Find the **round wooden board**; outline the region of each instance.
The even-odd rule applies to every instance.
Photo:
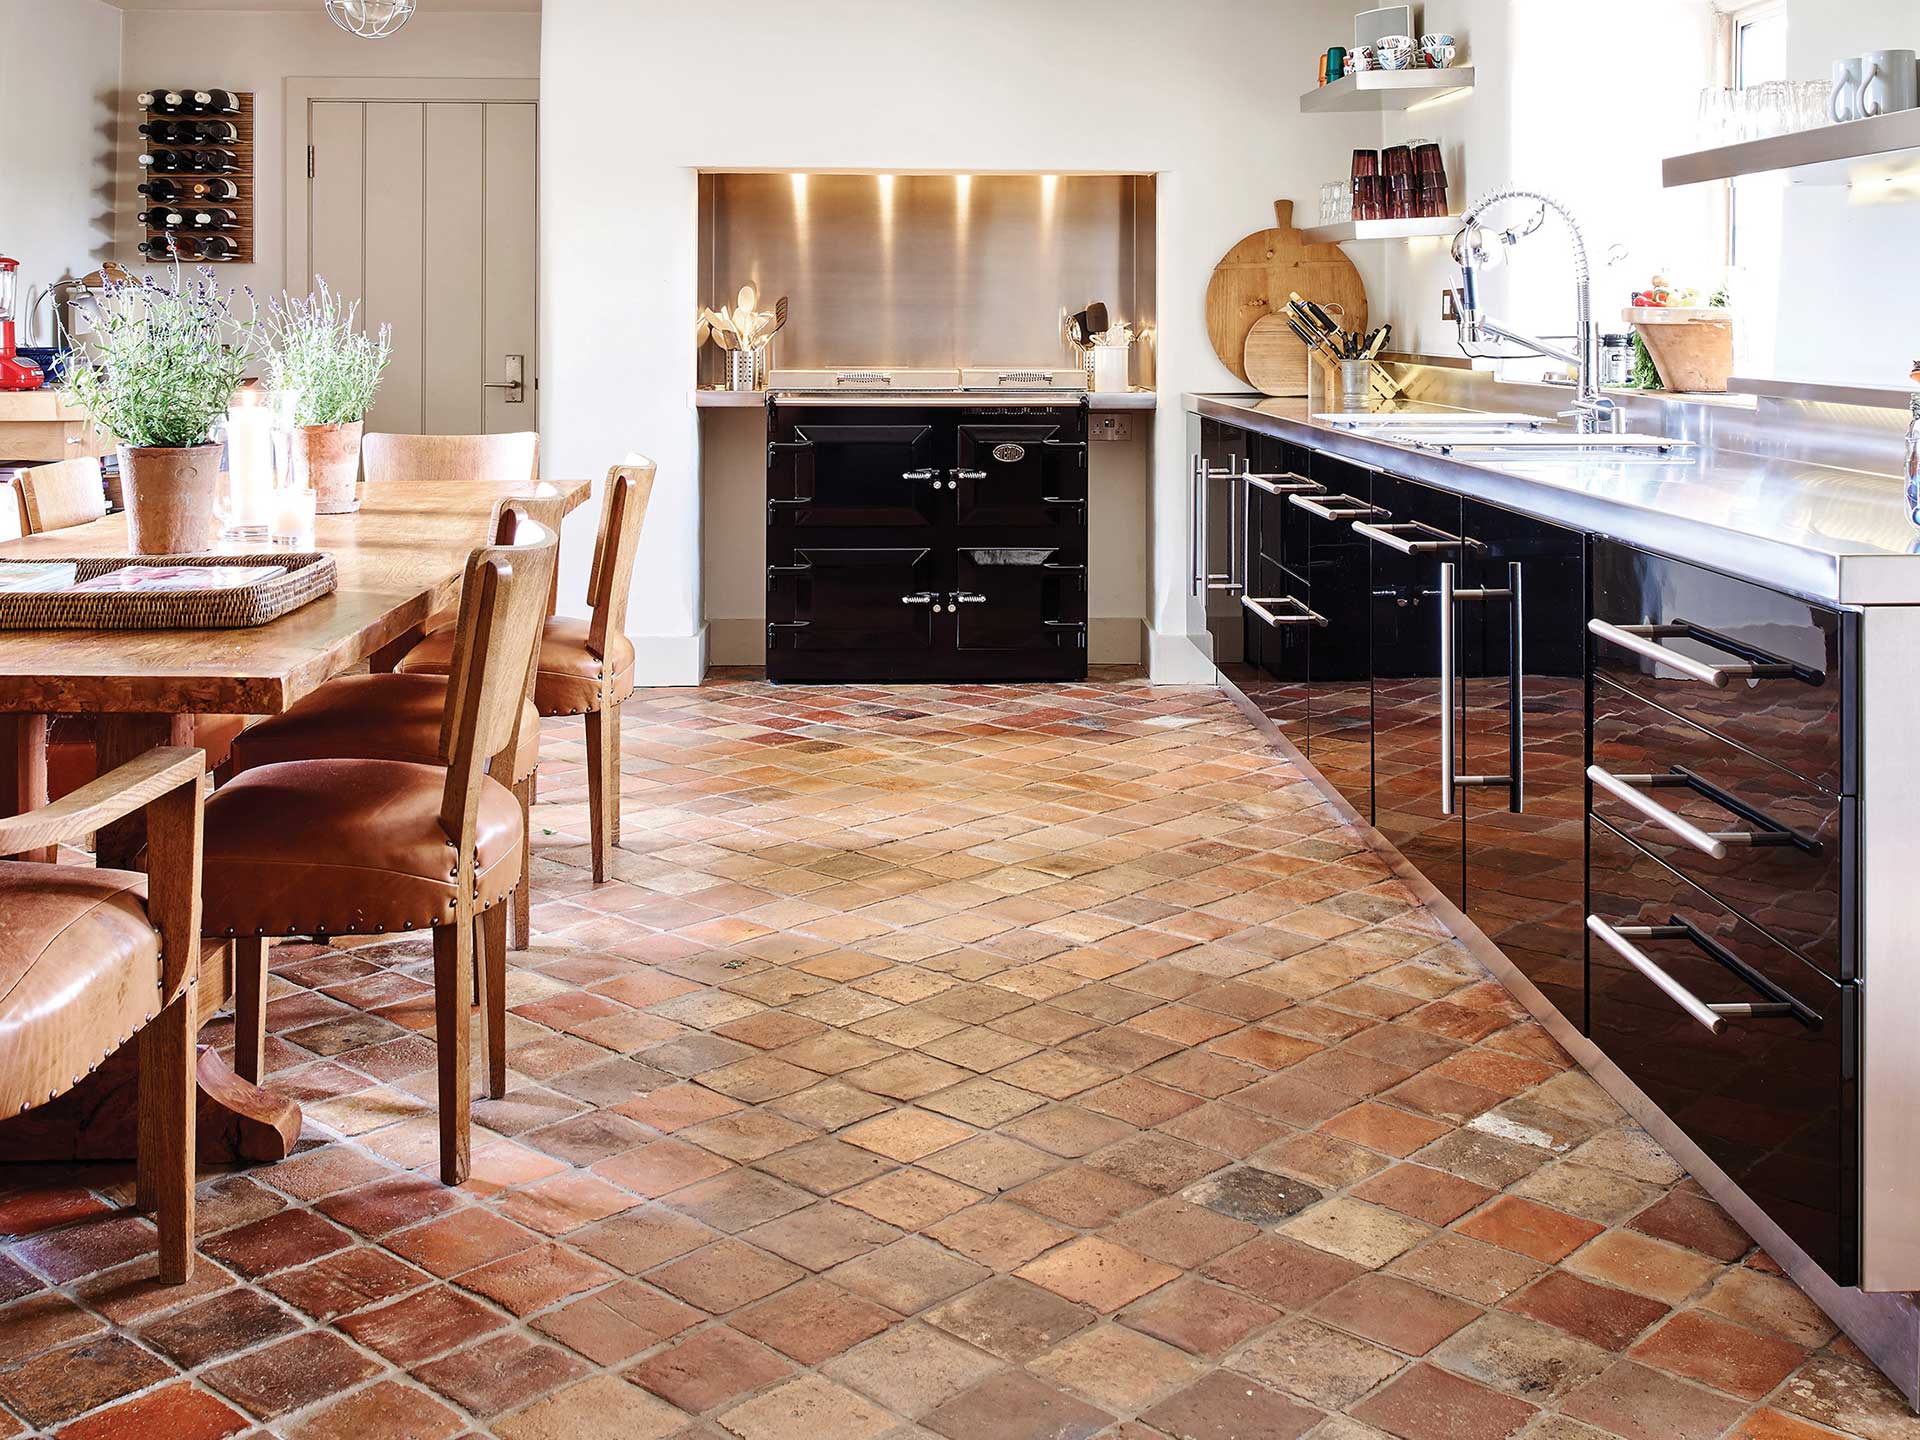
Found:
[[[1292,223],[1292,201],[1275,201],[1276,227],[1248,235],[1228,251],[1212,272],[1206,295],[1206,323],[1211,344],[1224,365],[1240,380],[1253,384],[1244,362],[1248,336],[1257,320],[1282,312],[1292,291],[1323,306],[1338,302],[1345,310],[1344,329],[1366,329],[1367,303],[1365,288],[1357,269],[1336,244],[1307,244]],[[1301,344],[1300,370],[1305,373],[1305,346]]]
[[[1259,317],[1249,330],[1243,352],[1245,379],[1260,393],[1270,396],[1303,396],[1307,394],[1310,360],[1306,346],[1293,332],[1283,316],[1269,314]]]

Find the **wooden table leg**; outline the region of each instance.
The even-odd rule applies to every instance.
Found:
[[[0,816],[16,815],[40,808],[48,803],[47,772],[47,718],[45,714],[0,713]],[[48,847],[21,853],[16,859],[51,863],[56,857],[56,849]]]
[[[193,745],[193,727],[191,715],[102,713],[99,717],[96,745],[96,772],[102,775],[155,747]],[[139,812],[107,826],[99,833],[96,843],[96,862],[103,868],[130,868],[146,842],[144,816]]]

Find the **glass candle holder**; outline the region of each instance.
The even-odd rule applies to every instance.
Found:
[[[309,550],[314,546],[317,508],[317,492],[310,488],[288,484],[273,491],[269,538],[274,546]]]
[[[276,487],[284,481],[285,448],[277,442],[281,434],[290,431],[297,398],[292,392],[270,392],[253,384],[236,391],[226,419],[226,481],[217,505],[223,541],[259,543],[268,539]]]

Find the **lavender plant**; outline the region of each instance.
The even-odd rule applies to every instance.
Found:
[[[391,327],[383,323],[373,336],[356,327],[358,301],[342,305],[322,277],[315,276],[316,291],[301,299],[285,294],[269,302],[265,322],[268,335],[267,361],[272,388],[296,394],[295,424],[323,425],[362,420],[374,399],[383,372],[391,358]]]
[[[168,285],[151,276],[108,283],[99,301],[97,322],[86,342],[90,363],[72,368],[67,390],[96,426],[128,447],[189,447],[209,443],[253,357],[251,338],[254,314],[242,318],[235,305],[236,291],[220,289],[208,267],[187,278],[176,263]]]

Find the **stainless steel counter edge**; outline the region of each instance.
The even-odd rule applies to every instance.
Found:
[[[1258,410],[1264,398],[1193,394],[1183,397],[1186,411],[1328,453],[1357,464],[1484,500],[1550,522],[1601,535],[1830,605],[1920,604],[1920,555],[1892,552],[1836,553],[1719,523],[1710,515],[1690,515],[1673,509],[1595,493],[1563,483],[1384,442],[1310,420]],[[1887,479],[1888,504],[1901,504],[1897,480]]]
[[[906,392],[893,395],[795,395],[788,398],[809,403],[905,405],[914,403],[932,405],[974,405],[1051,403],[1071,403],[1080,399],[1080,392],[1025,394],[980,391],[957,395],[949,392],[929,392],[921,396]],[[690,403],[697,409],[755,408],[765,406],[769,391],[738,391],[698,388],[690,392]],[[1122,392],[1085,392],[1092,411],[1148,411],[1157,408],[1159,394],[1147,389]]]

